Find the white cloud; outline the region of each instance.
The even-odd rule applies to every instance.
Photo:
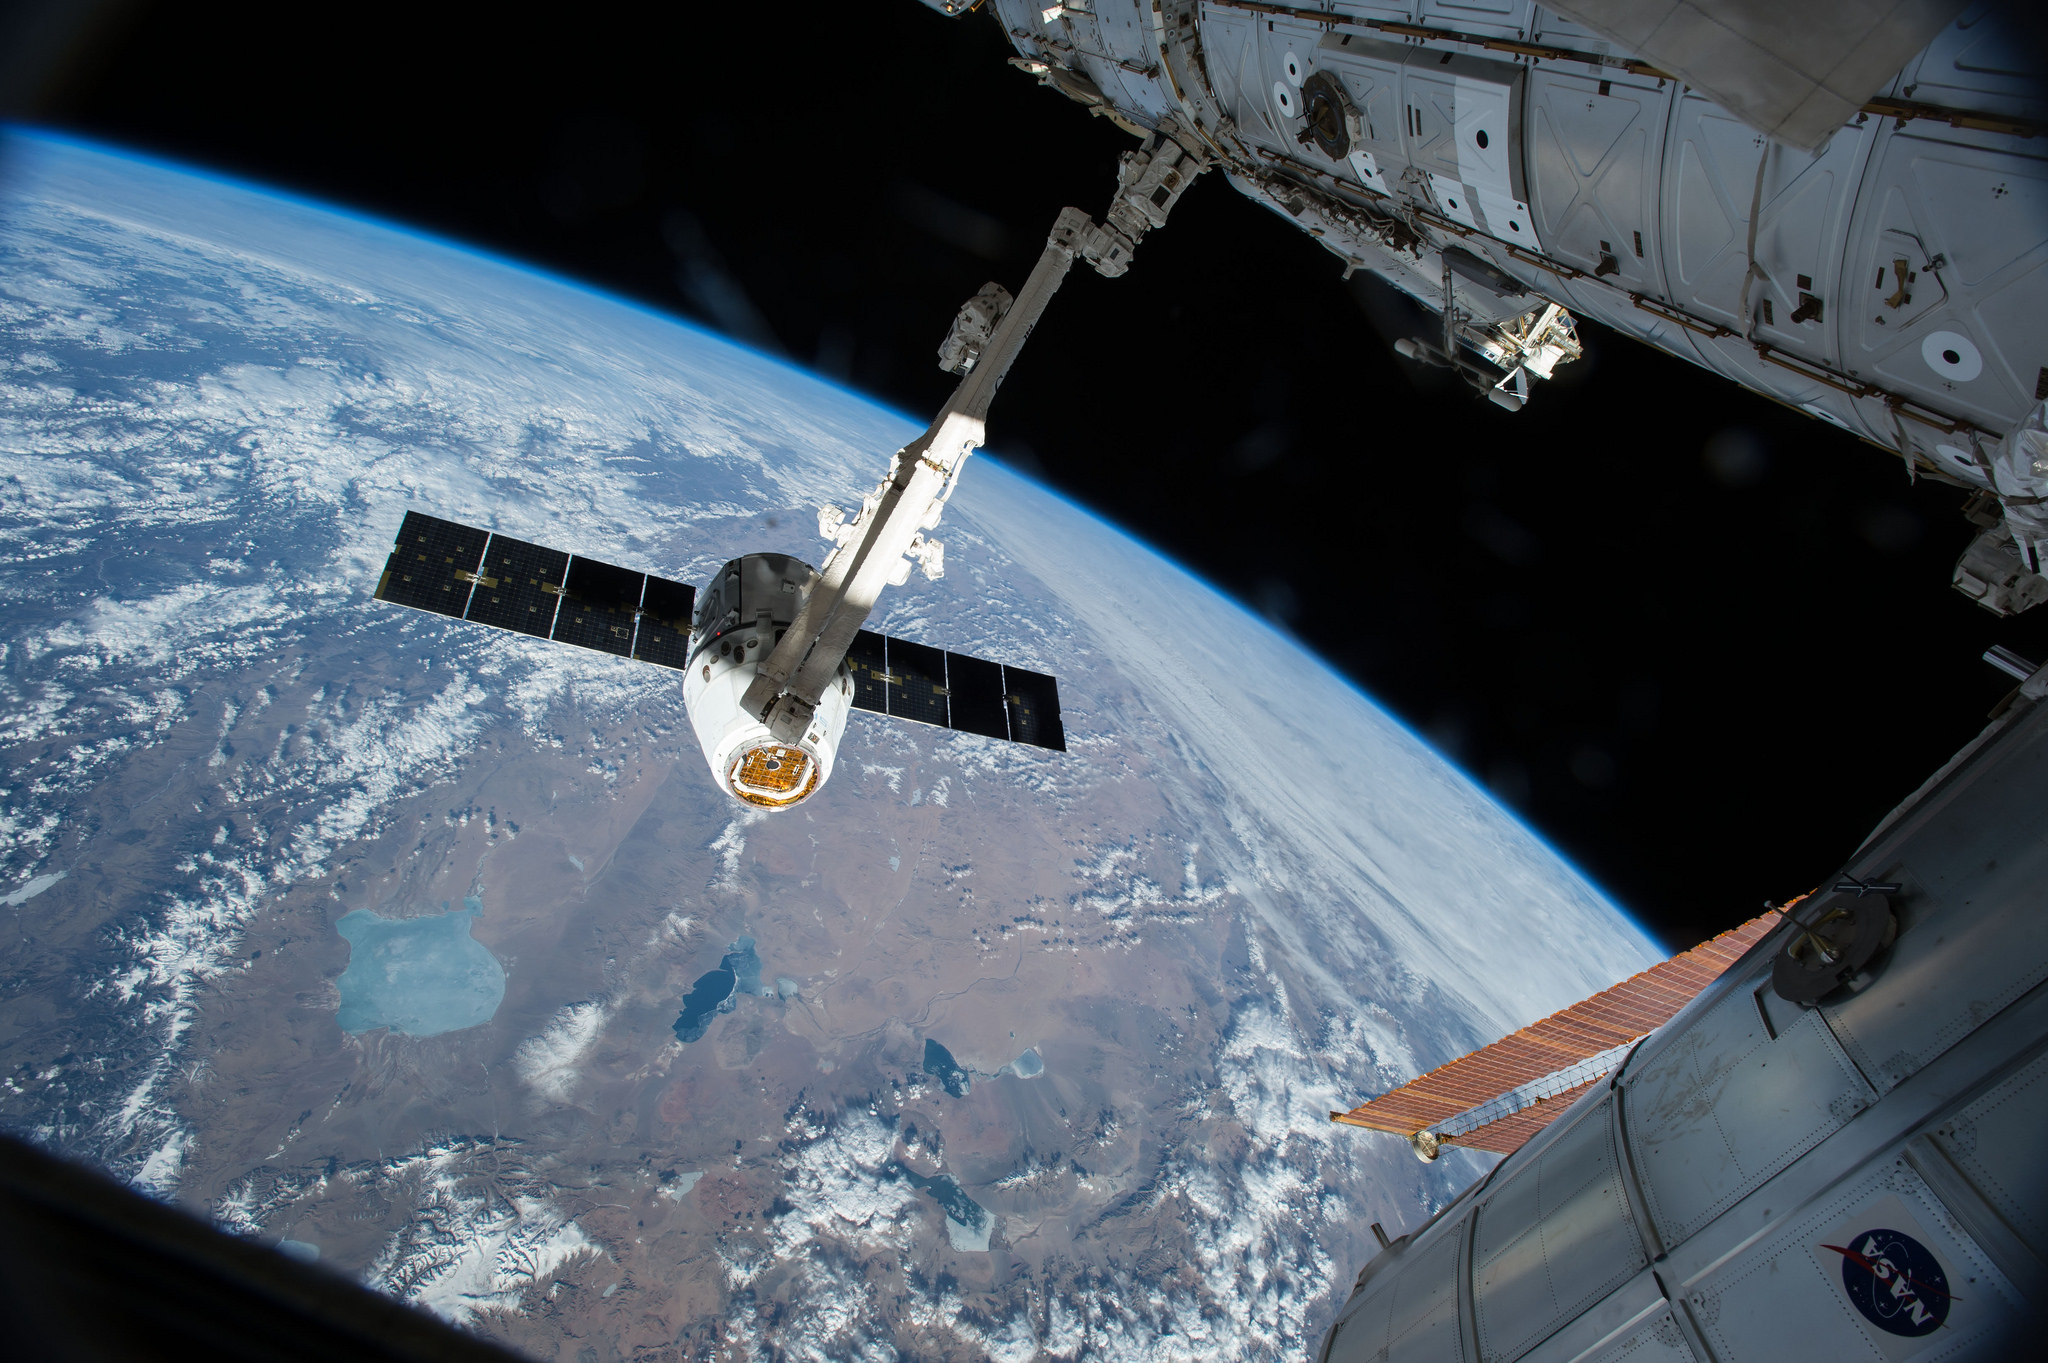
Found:
[[[285,604],[270,587],[188,583],[154,596],[128,601],[100,598],[78,618],[52,629],[39,642],[39,649],[68,652],[75,671],[92,672],[108,664],[151,668],[162,680],[176,680],[199,668],[233,666],[251,661],[274,645],[284,626],[303,615]]]

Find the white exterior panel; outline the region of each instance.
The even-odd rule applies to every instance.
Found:
[[[1504,1180],[1497,1180],[1478,1210],[1474,1240],[1473,1281],[1479,1358],[1485,1363],[1502,1363],[1515,1358],[1635,1276],[1648,1260],[1630,1211],[1614,1143],[1611,1099],[1559,1120],[1571,1127]]]

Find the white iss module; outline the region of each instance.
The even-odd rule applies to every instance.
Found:
[[[1425,1161],[1456,1145],[1507,1155],[1430,1219],[1394,1238],[1363,1268],[1323,1339],[1318,1363],[1772,1363],[1782,1360],[2019,1360],[2038,1353],[2048,1295],[2048,1174],[2040,1134],[2048,1122],[2048,851],[2048,670],[2006,653],[1986,659],[2020,680],[1979,735],[1887,817],[1817,891],[1331,1120],[1400,1135]]]
[[[1574,320],[1587,318],[1854,434],[1923,477],[1965,488],[1978,536],[1955,570],[1954,585],[1993,613],[2012,614],[2048,599],[2048,459],[2018,458],[2023,429],[2048,392],[2048,89],[2024,21],[2040,2],[1837,0],[1199,0],[925,1],[943,14],[990,14],[1016,53],[1011,64],[1139,137],[1169,137],[1336,257],[1345,275],[1372,274],[1440,317],[1431,334],[1398,340],[1403,357],[1452,371],[1499,406],[1517,411],[1557,366],[1580,356]]]

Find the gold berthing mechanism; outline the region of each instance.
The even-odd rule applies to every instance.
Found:
[[[819,765],[800,748],[776,745],[764,745],[747,750],[736,764],[729,778],[729,787],[736,796],[750,803],[768,807],[777,807],[793,803],[808,794],[817,780]]]

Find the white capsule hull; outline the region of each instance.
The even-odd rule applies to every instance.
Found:
[[[696,736],[717,784],[736,799],[762,809],[792,808],[816,794],[829,778],[852,705],[854,683],[844,664],[824,693],[805,732],[793,742],[778,739],[743,703],[745,694],[800,603],[804,587],[815,570],[784,555],[758,554],[729,562],[701,597],[684,682],[684,700]]]

